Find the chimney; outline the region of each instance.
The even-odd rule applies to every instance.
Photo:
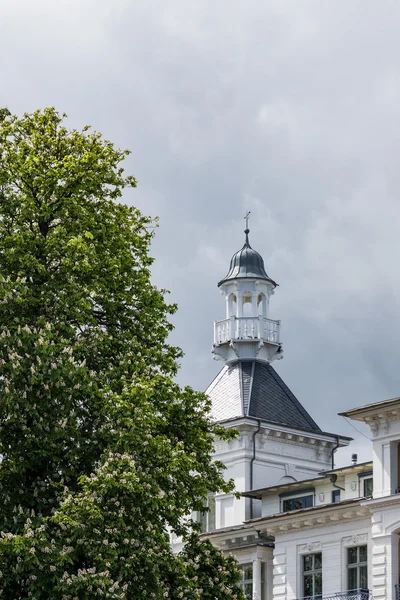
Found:
[[[357,464],[358,456],[356,453],[351,455],[351,460],[353,466]]]

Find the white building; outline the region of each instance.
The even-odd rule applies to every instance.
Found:
[[[214,418],[226,426],[239,431],[239,437],[233,442],[215,441],[215,458],[227,465],[226,477],[234,479],[241,498],[237,499],[232,495],[220,494],[209,498],[209,510],[202,518],[206,536],[226,552],[233,552],[242,566],[243,587],[248,598],[254,600],[292,600],[302,598],[395,599],[399,580],[400,486],[400,398],[348,411],[345,416],[368,423],[374,438],[372,461],[339,469],[334,469],[334,454],[337,449],[350,444],[351,438],[322,431],[275,371],[270,363],[282,357],[279,321],[269,318],[269,303],[277,284],[267,275],[262,257],[250,247],[247,228],[245,244],[232,258],[228,274],[218,284],[225,298],[226,318],[215,323],[213,355],[226,363],[208,388]]]

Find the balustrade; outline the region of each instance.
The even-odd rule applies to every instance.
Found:
[[[280,322],[260,316],[256,317],[233,317],[215,322],[214,331],[214,343],[217,345],[223,344],[232,340],[262,340],[274,343],[279,344],[280,340]]]

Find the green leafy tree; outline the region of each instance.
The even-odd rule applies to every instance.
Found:
[[[168,344],[169,317],[177,307],[166,302],[165,292],[151,284],[149,247],[157,223],[119,200],[125,188],[137,186],[134,178],[125,174],[121,165],[129,152],[119,150],[87,127],[80,131],[66,129],[65,116],[50,108],[17,118],[4,109],[0,113],[0,569],[0,596],[11,599],[160,599],[241,598],[236,563],[200,539],[187,515],[202,509],[208,491],[231,491],[232,485],[223,481],[220,464],[211,462],[214,435],[226,439],[230,434],[210,421],[208,398],[190,388],[181,389],[174,381],[181,350]],[[185,551],[173,556],[169,542],[169,530],[185,538]]]

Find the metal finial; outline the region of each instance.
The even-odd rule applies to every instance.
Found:
[[[245,230],[246,238],[245,242],[248,247],[249,245],[249,239],[248,235],[250,230],[249,229],[249,217],[251,213],[251,211],[248,211],[244,218],[246,222],[246,228]]]
[[[251,211],[248,211],[244,218],[246,222],[246,228],[245,233],[248,234],[249,232],[249,217],[251,213]]]

